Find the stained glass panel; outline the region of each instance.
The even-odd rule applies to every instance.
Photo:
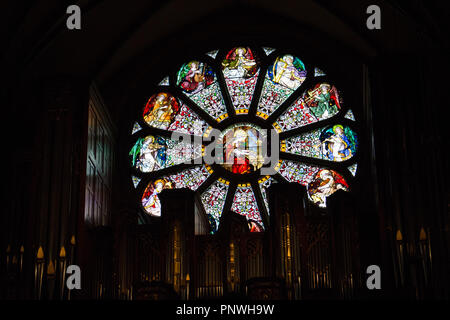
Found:
[[[268,201],[267,190],[270,186],[271,184],[276,183],[276,180],[273,178],[269,176],[266,176],[258,181],[261,192],[265,206],[266,206],[267,213],[270,215],[269,205]]]
[[[199,108],[218,122],[231,117],[217,140],[223,147],[224,162],[210,166],[193,163],[192,159],[198,159],[202,154],[202,145],[184,141],[175,141],[162,134],[139,137],[129,153],[132,166],[143,173],[153,172],[184,163],[189,164],[182,170],[172,170],[150,181],[141,197],[142,208],[150,216],[161,216],[161,205],[158,194],[164,189],[185,188],[195,191],[212,175],[214,165],[220,165],[227,170],[229,175],[240,175],[230,209],[246,217],[251,231],[264,231],[260,209],[265,206],[270,215],[267,191],[271,184],[277,182],[273,176],[255,177],[263,162],[261,146],[266,135],[262,128],[271,124],[256,124],[251,121],[252,115],[239,117],[248,114],[253,98],[257,104],[256,115],[265,120],[283,105],[292,94],[296,94],[295,100],[276,119],[272,126],[279,132],[283,132],[287,139],[280,141],[281,151],[306,157],[302,162],[280,159],[274,168],[285,181],[298,183],[306,187],[308,199],[320,207],[326,207],[326,198],[338,190],[349,191],[349,186],[340,174],[330,169],[308,163],[308,158],[340,162],[352,158],[358,150],[358,139],[351,127],[333,122],[313,130],[307,129],[293,135],[290,131],[333,117],[341,111],[343,106],[342,95],[333,84],[327,83],[321,77],[326,75],[321,68],[316,67],[309,72],[314,76],[313,86],[297,92],[306,79],[307,71],[302,61],[292,54],[278,55],[274,48],[262,47],[266,56],[272,55],[267,66],[263,52],[243,46],[231,49],[219,63],[215,61],[223,76],[217,75],[212,66],[200,61],[191,61],[183,65],[178,72],[175,83],[181,90],[169,93],[170,78],[166,76],[159,84],[161,91],[153,92],[143,111],[143,120],[149,127],[190,135],[208,137],[216,126],[206,122]],[[220,178],[211,183],[199,196],[213,233],[217,231],[229,188],[230,182]],[[264,76],[260,96],[255,96],[256,83],[259,76]],[[228,97],[235,111],[228,115],[224,97]],[[141,175],[131,177],[135,189],[141,182]],[[346,166],[352,175],[356,175],[357,163]],[[205,53],[213,59],[217,59],[218,49]],[[136,121],[132,130],[132,135],[143,129]],[[355,121],[352,111],[348,109],[344,118]],[[261,192],[262,202],[256,200],[254,191]],[[251,187],[257,180],[259,190]],[[228,96],[223,95],[221,88],[226,88]],[[261,74],[261,69],[267,70],[265,74]],[[245,123],[238,120],[246,117]],[[229,155],[234,155],[228,163]],[[257,57],[258,52],[264,57]]]
[[[259,232],[263,231],[263,225],[260,212],[256,201],[255,196],[250,184],[245,184],[237,186],[236,192],[234,196],[232,205],[231,210],[241,215],[245,216],[249,223],[249,227],[251,232]]]
[[[218,51],[219,50],[213,50],[215,51],[211,51],[205,54],[213,58],[214,59],[216,58]]]
[[[199,118],[200,117],[184,104],[180,104],[174,96],[168,93],[161,92],[152,96],[151,96],[143,110],[143,117],[145,122],[150,126],[155,128],[189,134],[202,135],[207,125],[205,121]]]
[[[289,182],[295,182],[300,184],[306,186],[311,182],[315,175],[320,169],[318,166],[306,164],[304,163],[287,160],[283,160],[280,167],[279,172],[283,177],[285,179]]]
[[[344,117],[353,121],[355,121],[355,118],[353,113],[352,110],[348,110],[348,111]]]
[[[250,48],[237,47],[229,51],[222,63],[222,70],[232,102],[237,114],[247,114],[253,95],[259,72],[259,66],[253,53]]]
[[[165,168],[183,163],[189,163],[194,159],[201,156],[201,145],[188,143],[181,141],[176,141],[164,137],[150,135],[144,138],[139,138],[129,153],[131,160],[132,166],[143,172],[150,172],[160,170]]]
[[[349,191],[349,187],[347,183],[341,175],[336,172],[332,170],[326,169],[322,169],[317,172],[313,179],[308,185],[307,190],[308,198],[313,202],[320,207],[326,207],[326,198],[334,193],[339,190]]]
[[[132,181],[135,188],[136,188],[139,183],[141,180],[141,178],[134,176],[132,176]]]
[[[177,84],[189,98],[213,118],[219,122],[228,117],[226,110],[225,103],[218,83],[216,75],[211,67],[202,62],[196,61],[191,61],[191,62],[184,64],[177,74]]]
[[[309,108],[318,120],[324,120],[329,118],[333,116],[339,112],[341,108],[342,100],[338,91],[336,87],[327,83],[317,83],[314,87],[310,89],[305,91],[302,97],[304,102]]]
[[[187,188],[195,192],[201,184],[209,177],[213,170],[208,166],[204,165],[202,166],[197,166],[193,168],[186,169],[178,173],[167,175],[166,178],[172,183],[174,188],[179,189],[183,188]]]
[[[274,63],[268,67],[262,90],[261,96],[258,104],[257,115],[262,118],[265,119],[277,109],[304,81],[307,73],[303,62],[298,58],[291,55],[278,56]]]
[[[354,177],[356,174],[357,169],[357,165],[356,163],[352,165],[347,168]]]
[[[275,49],[267,47],[263,47],[263,49],[265,53],[267,56],[271,54],[271,53],[275,51]]]
[[[273,125],[277,132],[281,132],[290,130],[298,128],[312,123],[317,122],[317,119],[306,104],[304,102],[302,98],[300,97],[283,113]]]
[[[143,193],[141,202],[145,212],[151,216],[160,217],[161,215],[161,203],[158,195],[165,189],[172,189],[173,187],[172,183],[166,179],[162,178],[163,179],[158,179],[150,182]]]
[[[314,69],[314,75],[315,77],[324,76],[326,75],[322,70],[316,67]]]
[[[167,75],[159,84],[161,86],[169,86],[170,83],[169,78]]]
[[[226,198],[229,187],[229,182],[221,178],[217,180],[203,192],[201,196],[201,200],[207,215],[208,220],[211,226],[211,233],[215,233],[218,229],[221,215]]]
[[[133,126],[132,133],[133,134],[134,134],[142,129],[142,127],[138,124],[140,123],[135,122]]]
[[[356,135],[350,127],[337,124],[339,125],[330,126],[309,132],[296,136],[285,139],[285,152],[291,153],[314,158],[334,161],[339,162],[349,159],[356,153],[358,144]]]

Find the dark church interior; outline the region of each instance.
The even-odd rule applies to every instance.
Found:
[[[2,85],[4,167],[0,243],[0,300],[66,301],[93,300],[250,301],[398,300],[448,300],[450,296],[450,191],[448,185],[448,89],[450,30],[450,2],[434,0],[394,1],[267,0],[163,1],[80,0],[76,1],[49,0],[45,1],[1,1]],[[261,208],[260,225],[251,225],[233,203],[234,190],[261,183],[259,169],[243,175],[214,164],[208,167],[206,182],[197,189],[173,188],[159,190],[160,217],[148,214],[141,201],[150,181],[188,167],[180,164],[140,175],[130,162],[130,149],[142,133],[163,135],[165,131],[145,124],[141,111],[151,96],[161,91],[161,80],[168,76],[175,96],[183,92],[173,84],[183,63],[200,58],[216,68],[232,48],[252,48],[262,65],[255,91],[261,94],[265,71],[276,56],[289,53],[304,61],[308,74],[285,79],[289,87],[305,81],[272,115],[258,117],[260,106],[254,98],[242,116],[235,113],[230,96],[224,95],[227,114],[217,121],[188,99],[181,99],[208,124],[223,131],[238,120],[267,128],[277,119],[314,80],[314,67],[319,67],[342,92],[344,109],[354,112],[350,121],[341,111],[337,117],[358,133],[358,151],[352,159],[328,164],[323,158],[310,160],[313,165],[333,168],[346,179],[349,187],[330,194],[322,208],[311,201],[310,186],[284,179],[279,171],[264,195],[258,191],[247,205]],[[219,182],[227,188],[226,196],[217,199],[224,207],[214,229],[205,214],[203,195],[208,186]],[[69,29],[67,7],[76,4],[81,12],[81,27]],[[81,271],[81,287],[68,289],[69,265],[77,265]],[[377,5],[381,12],[379,28],[369,28],[367,7]],[[382,278],[380,287],[370,286],[368,266],[377,266]],[[280,154],[284,161],[306,161],[306,156],[289,153],[287,144]],[[332,117],[308,126],[311,130],[334,124]],[[218,73],[217,85],[226,88],[224,75]],[[290,139],[283,131],[279,136],[281,145]],[[346,169],[350,163],[357,163],[356,174]],[[136,120],[141,132],[131,134]],[[133,175],[140,176],[138,186],[133,185]],[[218,50],[217,58],[206,54]]]

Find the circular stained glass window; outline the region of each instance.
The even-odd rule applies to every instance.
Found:
[[[158,196],[163,190],[185,188],[195,191],[201,210],[209,222],[210,232],[214,233],[220,228],[220,218],[225,210],[231,210],[246,217],[250,231],[259,232],[267,228],[270,213],[267,196],[267,188],[273,183],[285,181],[299,183],[306,188],[309,201],[322,208],[326,207],[327,197],[339,190],[349,191],[351,182],[357,171],[356,155],[358,148],[358,139],[355,129],[355,118],[351,110],[344,103],[341,91],[324,71],[293,53],[283,53],[271,48],[234,47],[228,50],[217,50],[209,52],[181,65],[177,71],[163,79],[145,102],[132,129],[132,140],[129,155],[133,185],[139,193],[140,204],[145,215],[156,217],[161,216],[161,202]]]

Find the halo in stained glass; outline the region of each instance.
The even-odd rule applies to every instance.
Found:
[[[182,65],[172,83],[167,76],[159,84],[159,89],[148,94],[149,99],[141,113],[142,118],[133,125],[129,156],[131,165],[133,186],[139,190],[138,185],[146,176],[147,186],[140,196],[143,213],[156,218],[162,216],[159,194],[166,189],[188,189],[194,192],[202,213],[206,215],[211,233],[216,233],[220,227],[220,220],[224,211],[233,211],[246,217],[250,232],[265,231],[264,221],[270,221],[266,215],[270,215],[269,202],[267,191],[271,184],[283,181],[298,183],[305,187],[308,199],[319,208],[325,208],[327,197],[339,190],[350,191],[350,186],[339,171],[348,169],[350,179],[356,174],[357,164],[355,155],[358,149],[358,139],[351,123],[343,118],[355,121],[352,111],[348,110],[342,118],[340,112],[343,108],[342,95],[329,79],[321,80],[325,73],[317,67],[311,70],[312,80],[306,89],[302,87],[308,73],[302,60],[294,54],[277,54],[274,49],[266,47],[260,49],[243,45],[223,51],[216,50],[205,53],[211,58],[203,56],[206,62],[221,56],[222,61],[213,61],[210,66],[204,61],[192,60]],[[214,132],[215,142],[221,143],[221,149],[216,149],[223,157],[222,162],[218,161],[211,164],[204,159],[206,146],[196,140],[200,137],[209,138]],[[271,150],[279,147],[279,159],[270,164],[276,176],[271,176],[264,172],[264,146]],[[273,127],[284,138],[273,146],[265,146],[266,141],[279,141],[268,137],[265,130]],[[174,137],[174,133],[183,135],[182,141]],[[266,120],[276,112],[277,118],[271,117],[271,124]],[[338,163],[344,161],[346,166],[340,167]],[[214,129],[221,131],[216,137]]]

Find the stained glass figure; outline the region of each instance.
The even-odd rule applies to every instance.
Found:
[[[258,180],[259,185],[263,199],[266,209],[267,213],[270,215],[269,205],[267,193],[267,189],[274,183],[276,183],[276,180],[273,178],[269,176],[266,176]]]
[[[258,106],[257,115],[265,119],[277,109],[304,81],[307,73],[303,62],[298,58],[291,55],[278,56],[274,63],[268,67],[267,73],[264,82],[261,95]]]
[[[212,68],[206,64],[198,61],[191,61],[191,62],[184,64],[178,73],[177,80],[177,84],[189,98],[212,117],[219,122],[228,117],[228,116],[222,94],[218,85],[216,76]]]
[[[351,158],[356,152],[357,146],[358,144],[356,134],[347,126],[338,125],[331,126],[326,129],[322,131],[320,138],[322,149],[322,153],[324,156],[324,158],[333,161],[344,161]]]
[[[264,159],[262,147],[264,137],[260,130],[260,128],[251,124],[243,124],[245,123],[235,125],[225,130],[218,142],[223,146],[223,162],[222,166],[233,173],[242,174],[248,173],[260,169],[264,163]]]
[[[142,172],[151,172],[163,169],[172,166],[184,163],[191,163],[193,159],[201,156],[201,145],[193,144],[180,141],[175,141],[165,137],[149,135],[144,138],[139,138],[131,150],[129,154],[131,158],[131,162],[134,167]]]
[[[134,176],[132,176],[133,187],[134,185],[135,189],[141,180],[141,178]]]
[[[303,95],[303,100],[318,120],[324,120],[329,118],[338,113],[341,108],[341,100],[338,91],[335,86],[331,85],[327,83],[318,83],[312,88],[306,91]]]
[[[353,113],[352,110],[348,110],[345,116],[344,117],[353,121],[356,121]]]
[[[357,168],[357,163],[356,163],[352,165],[347,168],[350,172],[352,175],[353,176],[357,175],[356,174]]]
[[[259,76],[259,67],[254,55],[250,48],[238,47],[229,51],[222,63],[222,70],[232,102],[237,114],[247,114],[253,95],[258,76]]]
[[[151,216],[160,217],[161,215],[161,203],[158,194],[164,189],[172,189],[173,187],[170,181],[168,181],[165,179],[157,179],[157,180],[150,182],[144,192],[142,198],[142,205],[146,213]]]
[[[210,224],[211,229],[211,233],[215,233],[218,229],[221,215],[229,187],[229,182],[221,178],[217,180],[203,192],[201,196],[201,200],[207,215],[208,220]]]
[[[341,175],[336,172],[332,170],[326,169],[322,169],[317,172],[313,180],[308,184],[307,189],[308,196],[310,200],[320,207],[326,207],[326,198],[339,190],[349,191],[349,187],[347,183]]]
[[[252,232],[259,232],[263,231],[263,225],[260,212],[256,201],[255,196],[250,184],[245,184],[237,186],[236,192],[234,196],[232,205],[231,210],[241,215],[245,216],[248,221],[250,230]]]
[[[211,51],[205,54],[213,58],[214,59],[216,58],[218,51],[219,50],[215,50]]]
[[[159,86],[168,86],[170,85],[170,81],[168,76],[166,76],[159,84]]]
[[[167,129],[172,122],[177,113],[179,112],[180,106],[178,102],[173,95],[169,94],[170,93],[161,92],[150,97],[143,111],[143,117],[145,122],[149,125],[156,128],[163,129]]]
[[[142,127],[138,124],[140,123],[135,122],[133,126],[132,133],[133,134],[134,134],[142,129]]]
[[[286,152],[314,158],[335,161],[337,162],[344,161],[351,158],[356,152],[358,143],[356,135],[349,127],[338,124],[338,125],[331,126],[319,129],[286,139],[285,148]]]
[[[326,74],[320,69],[316,67],[314,69],[314,76],[316,77],[325,76]]]
[[[162,92],[161,93],[153,95],[149,100],[143,110],[143,116],[144,120],[149,126],[160,129],[183,133],[198,135],[202,135],[207,126],[206,122],[200,118],[197,114],[184,104],[181,104],[170,94]]]
[[[267,47],[263,47],[263,49],[265,53],[267,56],[271,54],[271,53],[275,51],[275,49]]]
[[[283,112],[277,120],[273,125],[277,132],[282,132],[298,128],[318,121],[315,116],[304,102],[300,96],[284,113]]]

